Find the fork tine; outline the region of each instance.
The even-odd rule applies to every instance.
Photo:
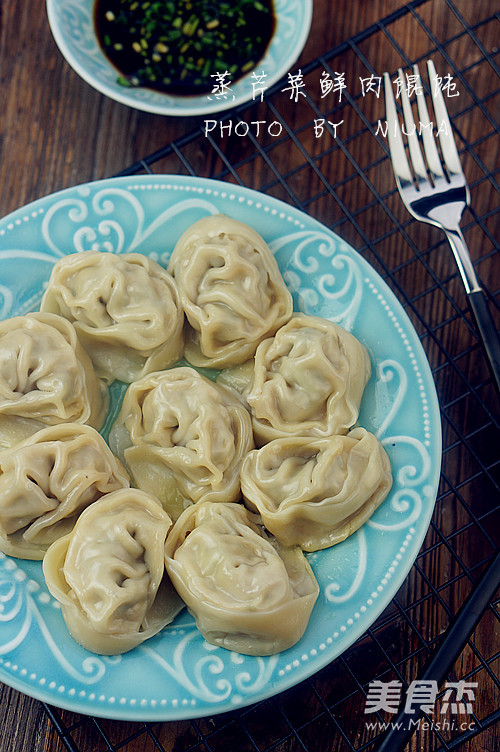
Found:
[[[384,86],[386,110],[387,127],[387,135],[391,159],[396,179],[399,185],[401,181],[411,183],[413,178],[407,158],[404,146],[401,130],[400,130],[392,84],[389,74],[385,71],[384,76]]]
[[[424,148],[425,153],[429,169],[434,179],[443,178],[444,174],[436,144],[431,121],[428,112],[418,66],[414,64],[413,68],[416,82],[416,88],[415,86],[417,104]]]
[[[421,129],[425,161],[418,143],[412,142],[412,135],[418,141],[408,92],[403,85],[402,73],[399,69],[399,79],[404,117],[408,131],[410,158],[414,160],[413,171],[419,184],[415,185],[412,178],[412,171],[406,154],[399,122],[391,80],[388,73],[384,72],[384,85],[386,105],[387,134],[393,171],[403,203],[411,214],[419,220],[441,228],[446,235],[458,266],[495,384],[500,394],[500,339],[483,290],[476,275],[473,263],[460,227],[461,216],[470,199],[466,181],[461,168],[451,127],[438,78],[433,63],[428,61],[429,80],[434,80],[434,89],[431,93],[433,99],[435,116],[440,122],[438,128],[441,144],[441,151],[449,180],[445,178],[436,142],[431,128],[418,68],[414,66],[414,79],[418,110],[422,125]],[[425,163],[435,178],[432,182],[424,177]],[[442,138],[443,130],[448,131]]]
[[[440,142],[445,165],[450,173],[463,174],[463,173],[451,126],[441,87],[437,83],[438,78],[434,64],[432,60],[428,60],[427,65],[434,110],[436,116],[438,135]],[[431,84],[434,80],[434,86]]]
[[[407,137],[410,156],[414,172],[419,182],[428,180],[426,168],[418,140],[417,131],[407,89],[404,84],[405,83],[403,71],[399,69],[398,74],[401,86],[401,99],[405,124],[406,128],[405,133]]]

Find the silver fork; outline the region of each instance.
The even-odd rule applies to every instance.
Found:
[[[415,93],[419,123],[418,130],[415,124],[409,96],[402,69],[398,70],[399,84],[404,121],[404,132],[407,138],[409,160],[404,145],[403,134],[398,118],[392,84],[389,74],[384,72],[384,81],[388,140],[392,164],[399,192],[408,211],[417,219],[439,227],[445,232],[453,252],[467,295],[496,387],[500,394],[500,340],[483,290],[476,275],[466,243],[460,228],[460,222],[463,212],[470,200],[468,186],[462,169],[444,99],[433,62],[429,59],[427,63],[436,127],[441,149],[441,158],[438,150],[432,122],[429,116],[418,67],[414,65],[411,86]]]

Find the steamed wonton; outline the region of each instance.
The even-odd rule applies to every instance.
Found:
[[[129,479],[120,462],[116,459],[99,433],[89,426],[73,424],[62,424],[42,429],[15,447],[0,451],[0,550],[7,554],[26,559],[41,559],[51,543],[71,531],[80,513],[104,494],[129,486]]]
[[[86,251],[61,258],[54,266],[47,289],[41,302],[41,310],[59,314],[72,322],[80,340],[93,361],[97,374],[110,384],[115,378],[128,383],[150,372],[168,367],[178,360],[182,352],[184,315],[180,303],[176,285],[171,275],[151,259],[138,253],[120,254]]]
[[[117,455],[122,458],[138,487],[158,497],[169,514],[175,519],[188,504],[202,500],[217,501],[234,501],[240,494],[239,473],[242,458],[254,446],[250,416],[239,400],[229,391],[188,367],[179,367],[162,372],[152,374],[130,385],[125,395],[120,413],[110,433],[110,444]]]
[[[272,337],[259,344],[256,354],[251,384],[244,394],[251,409],[256,442],[262,444],[278,437],[297,436],[322,437],[335,434],[345,434],[357,420],[361,398],[370,375],[370,361],[366,349],[355,337],[333,322],[317,317],[297,314]]]
[[[295,644],[302,636],[307,626],[319,589],[311,568],[300,548],[283,548],[267,534],[256,516],[247,511],[243,505],[235,503],[215,503],[205,502],[188,508],[177,521],[168,536],[165,551],[165,564],[173,584],[195,618],[197,626],[208,642],[238,652],[253,655],[269,655],[282,651]]]
[[[101,428],[106,415],[108,394],[105,385],[97,377],[91,362],[78,340],[74,327],[62,317],[48,313],[31,313],[24,316],[13,317],[0,322],[0,446],[11,446],[47,425],[71,422],[90,425],[97,429]]]
[[[376,437],[362,428],[355,428],[346,436],[334,436],[322,439],[314,439],[295,437],[274,440],[259,449],[249,453],[243,463],[241,473],[242,492],[247,506],[253,511],[259,512],[266,527],[284,545],[298,545],[308,552],[328,547],[343,540],[359,528],[372,514],[389,493],[392,483],[390,463],[387,454]]]
[[[71,533],[52,544],[44,557],[43,570],[48,589],[61,605],[63,617],[73,638],[84,647],[95,653],[111,655],[128,651],[154,635],[173,620],[183,606],[166,575],[164,565],[164,547],[171,520],[155,499],[136,489],[123,489],[103,496],[83,512]]]
[[[247,225],[223,215],[215,215],[198,220],[181,236],[173,251],[168,268],[176,280],[186,316],[191,327],[186,344],[185,356],[192,365],[215,368],[233,366],[253,356],[258,343],[271,335],[290,318],[292,311],[292,298],[284,282],[273,254],[261,236]]]

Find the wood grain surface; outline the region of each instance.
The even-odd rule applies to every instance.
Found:
[[[1,10],[0,50],[1,76],[1,139],[0,146],[2,181],[0,188],[0,217],[30,201],[67,186],[113,175],[125,167],[195,127],[197,118],[172,118],[136,111],[104,97],[79,78],[62,57],[51,35],[47,20],[44,1],[20,3],[13,0],[3,0]],[[327,50],[403,4],[397,0],[374,0],[356,3],[315,0],[311,34],[299,62],[312,60],[320,50]]]
[[[370,202],[365,184],[342,183],[353,167],[336,151],[325,149],[311,133],[301,132],[301,110],[284,102],[283,114],[311,154],[315,154],[323,172],[334,175],[340,203],[332,207],[312,169],[302,169],[299,152],[274,153],[276,164],[289,175],[290,187],[307,201],[310,214],[325,222],[339,221],[338,232],[359,249],[370,238],[383,245],[386,260],[401,288],[413,291],[412,320],[419,332],[419,317],[433,325],[436,336],[424,335],[423,342],[435,373],[440,400],[446,405],[444,474],[440,490],[440,501],[418,565],[398,593],[398,605],[391,605],[365,637],[350,650],[346,658],[316,675],[311,683],[278,699],[279,715],[273,702],[265,703],[257,719],[250,710],[245,719],[245,730],[252,729],[252,742],[235,714],[190,722],[151,724],[96,721],[64,711],[57,712],[71,733],[75,751],[107,750],[98,725],[123,752],[147,752],[158,749],[155,739],[168,751],[205,750],[196,732],[211,733],[211,750],[230,752],[265,749],[280,739],[276,752],[293,752],[300,749],[322,752],[350,749],[335,723],[349,730],[349,742],[359,748],[368,739],[360,711],[360,690],[353,677],[374,677],[386,658],[399,662],[402,643],[414,645],[397,666],[408,681],[416,676],[428,657],[421,641],[436,642],[471,589],[471,577],[464,575],[462,561],[477,579],[492,552],[492,543],[476,532],[468,510],[473,506],[487,520],[498,482],[498,433],[484,427],[487,416],[480,416],[463,381],[472,380],[491,414],[499,409],[468,316],[459,281],[448,253],[430,253],[413,264],[414,248],[436,248],[442,240],[438,233],[408,221],[398,204],[390,172],[378,175],[375,167],[369,177],[404,224],[405,236],[393,232],[391,218]],[[0,217],[41,196],[76,184],[113,175],[198,126],[202,119],[164,117],[133,110],[104,97],[80,79],[63,59],[51,35],[43,1],[0,0]],[[311,61],[404,5],[400,0],[315,0],[311,33],[296,67]],[[66,748],[40,702],[0,684],[0,752],[63,752]],[[498,232],[498,192],[482,180],[478,161],[466,156],[476,213],[486,216],[487,232],[478,230],[469,218],[467,236],[482,275],[493,292],[500,287],[498,256],[492,252]],[[499,708],[498,683],[490,679],[498,668],[498,622],[491,611],[486,614],[453,670],[457,677],[471,676],[484,656],[492,658],[481,675],[478,704],[482,719]],[[490,129],[484,109],[499,120],[498,98],[486,101],[480,113],[465,112],[460,121],[463,138],[475,147],[486,167],[499,174],[499,138],[485,138]],[[377,45],[377,35],[360,43],[356,57],[346,52],[340,59],[348,75],[357,75],[356,62],[362,54],[376,70],[394,70],[400,62],[396,48]],[[261,188],[269,179],[264,165],[245,163],[242,139],[225,142],[229,159],[241,163],[241,178],[248,187]],[[423,16],[431,28],[440,28],[443,38],[452,39],[461,24],[443,0],[425,4]],[[410,15],[397,28],[399,45],[415,59],[426,56],[428,39],[416,32]],[[473,69],[474,50],[457,40],[446,49],[460,67],[472,66],[473,83],[480,89],[485,77],[494,75],[486,65]],[[483,733],[461,747],[468,752],[489,752],[500,748],[499,728],[490,724]],[[498,0],[456,0],[467,23],[473,23],[479,3],[481,18],[499,11]],[[384,156],[374,143],[349,143],[350,154],[374,165]],[[438,748],[435,736],[424,732],[415,735],[408,750],[427,752]],[[355,226],[342,222],[341,202],[351,208],[369,206]],[[218,172],[201,151],[189,155],[201,176]],[[480,42],[492,51],[500,38],[498,23]],[[474,458],[487,454],[492,476],[485,480]],[[286,718],[301,724],[301,740],[286,732]],[[493,541],[498,545],[498,516],[487,523]],[[175,171],[176,159],[168,157],[161,170]],[[380,261],[366,249],[366,256],[378,269]],[[449,368],[446,357],[450,351],[458,368]],[[439,294],[433,294],[436,278],[443,281]],[[438,588],[439,598],[430,591],[429,582]],[[373,149],[373,154],[365,160],[364,149]],[[270,190],[281,198],[279,186]],[[354,118],[349,133],[356,133]]]

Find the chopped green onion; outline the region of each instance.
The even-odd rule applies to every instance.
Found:
[[[273,0],[153,0],[96,0],[96,21],[99,38],[104,50],[121,73],[117,81],[124,86],[137,86],[144,85],[181,94],[209,92],[214,89],[214,77],[227,72],[225,84],[229,86],[254,68],[262,58],[274,31]]]

